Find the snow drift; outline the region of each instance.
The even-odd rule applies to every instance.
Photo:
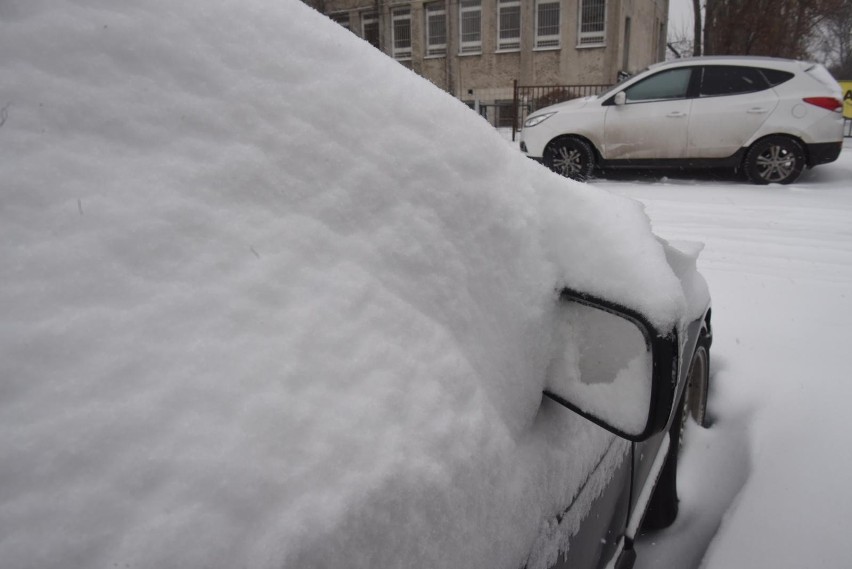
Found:
[[[529,559],[532,567],[554,556],[562,538],[544,525],[574,498],[593,465],[600,463],[598,487],[623,458],[626,445],[564,410],[540,403],[557,290],[565,284],[643,310],[663,329],[676,324],[686,305],[681,288],[638,203],[561,179],[522,157],[473,112],[296,0],[151,2],[121,6],[97,0],[6,3],[0,4],[0,107],[6,120],[0,128],[0,261],[4,274],[0,302],[0,564],[9,568],[176,567],[518,567]],[[571,532],[589,504],[580,500],[564,531]]]

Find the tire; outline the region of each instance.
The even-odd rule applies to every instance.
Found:
[[[678,460],[683,441],[683,436],[688,419],[692,418],[700,427],[707,427],[706,409],[709,381],[709,347],[704,333],[702,333],[695,349],[687,378],[687,384],[682,395],[670,432],[670,445],[668,454],[642,524],[643,530],[658,530],[669,526],[675,521],[678,512],[677,475]]]
[[[595,164],[595,155],[590,145],[579,138],[566,137],[550,143],[544,151],[544,164],[553,171],[566,177],[580,181],[584,181],[590,178]]]
[[[806,164],[805,152],[800,144],[794,139],[784,136],[770,136],[755,143],[748,151],[744,163],[744,170],[749,180],[756,184],[766,185],[770,183],[789,184],[797,180],[801,174]]]

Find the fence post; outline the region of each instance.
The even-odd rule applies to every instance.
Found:
[[[513,82],[513,100],[512,123],[512,140],[514,143],[515,139],[516,133],[518,129],[518,107],[519,103],[518,88],[518,81],[516,78]]]

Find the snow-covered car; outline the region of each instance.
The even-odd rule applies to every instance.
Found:
[[[657,64],[597,96],[576,99],[537,110],[525,120],[520,143],[523,153],[565,176],[584,180],[597,168],[731,168],[745,173],[754,184],[793,183],[805,168],[835,161],[841,152],[843,138],[842,93],[839,85],[821,64],[762,57],[718,56],[689,58]]]
[[[474,112],[298,0],[156,0],[130,4],[78,1],[3,3],[0,21],[0,157],[0,263],[4,269],[0,298],[0,566],[12,568],[391,568],[409,566],[477,569],[628,566],[639,524],[666,525],[677,512],[676,465],[683,420],[690,413],[701,423],[706,400],[711,335],[708,288],[695,266],[700,247],[657,239],[641,204],[555,175],[526,159]]]

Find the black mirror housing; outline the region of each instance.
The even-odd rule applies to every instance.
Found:
[[[666,429],[671,412],[678,378],[679,352],[678,336],[675,329],[665,332],[656,329],[645,316],[637,311],[597,297],[565,288],[560,292],[559,301],[562,308],[572,305],[580,307],[581,313],[574,311],[569,314],[566,326],[577,329],[577,314],[592,315],[576,334],[593,336],[591,351],[596,353],[584,366],[576,363],[584,359],[572,347],[567,355],[556,353],[553,375],[557,376],[544,391],[545,396],[623,438],[635,442],[643,441]],[[599,333],[600,322],[608,322],[628,330],[633,344],[626,358],[623,353],[624,334]],[[611,368],[603,377],[589,366]],[[633,355],[639,348],[647,351],[643,354]],[[624,420],[624,415],[632,415],[632,419]],[[572,360],[567,364],[557,362],[562,360]]]

